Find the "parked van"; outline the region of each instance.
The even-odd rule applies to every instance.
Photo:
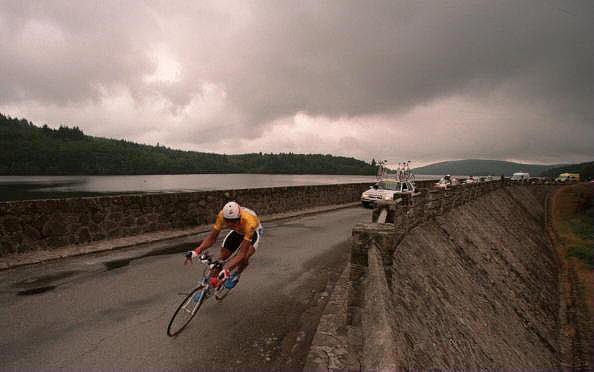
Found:
[[[530,177],[529,173],[523,172],[517,172],[512,174],[511,180],[516,181],[528,180]]]
[[[569,182],[579,182],[580,180],[580,175],[577,173],[562,173],[554,180],[558,182],[564,182],[562,183]]]

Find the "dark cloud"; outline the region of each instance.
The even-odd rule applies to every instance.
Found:
[[[406,110],[415,105],[455,93],[474,94],[488,93],[495,86],[511,81],[526,82],[516,88],[528,101],[540,97],[560,101],[592,101],[594,29],[591,2],[573,3],[571,9],[563,10],[540,1],[530,2],[405,2],[367,3],[356,1],[349,4],[342,2],[322,5],[317,2],[288,5],[274,0],[270,6],[255,8],[247,30],[236,30],[241,37],[233,38],[233,42],[217,46],[225,58],[231,54],[235,59],[221,61],[208,72],[208,76],[225,84],[234,103],[255,117],[258,122],[299,111],[330,115],[355,115]]]
[[[206,2],[1,2],[0,7],[0,107],[25,107],[25,101],[43,105],[69,105],[103,101],[123,86],[137,105],[153,106],[157,101],[165,108],[158,125],[147,119],[138,128],[137,139],[150,132],[171,144],[199,144],[217,149],[216,143],[269,136],[278,120],[290,118],[299,112],[323,119],[353,118],[345,126],[356,122],[379,127],[391,135],[410,133],[405,146],[411,156],[433,158],[422,145],[432,143],[436,159],[473,156],[527,159],[583,159],[594,156],[594,12],[591,1],[427,1],[351,1],[329,2],[310,1]],[[371,157],[374,151],[388,154],[394,149],[377,150],[371,141],[337,133],[336,148]],[[160,68],[154,53],[166,54],[180,66],[175,79],[165,81],[146,79]],[[444,113],[430,122],[410,113],[417,110]],[[453,98],[453,102],[471,102],[460,111],[456,107],[434,108]],[[372,120],[380,116],[391,124]],[[236,142],[237,149],[250,149]],[[90,119],[86,125],[92,130],[94,124]]]

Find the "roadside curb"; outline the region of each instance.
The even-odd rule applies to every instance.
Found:
[[[34,251],[24,253],[8,255],[0,258],[0,270],[5,270],[21,266],[42,263],[75,256],[109,251],[126,248],[135,247],[150,243],[163,242],[206,232],[210,230],[211,225],[201,225],[196,227],[188,229],[161,231],[115,239],[95,242],[89,244],[68,246],[52,250]],[[289,212],[270,215],[262,216],[261,220],[263,223],[276,221],[291,218],[305,216],[358,206],[361,202],[352,202],[352,203],[312,208]]]

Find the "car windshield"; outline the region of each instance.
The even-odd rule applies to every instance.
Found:
[[[376,184],[379,189],[383,189],[387,190],[398,191],[400,190],[400,183],[396,182],[389,182],[381,181],[383,182],[379,182]]]

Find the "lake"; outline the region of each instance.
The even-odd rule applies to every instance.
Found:
[[[0,176],[0,201],[90,196],[137,193],[174,192],[183,192],[213,190],[312,185],[354,183],[376,182],[375,176],[340,175],[279,175],[257,174],[187,174],[185,175],[141,175],[119,176]],[[416,175],[416,180],[433,179],[440,177]]]

